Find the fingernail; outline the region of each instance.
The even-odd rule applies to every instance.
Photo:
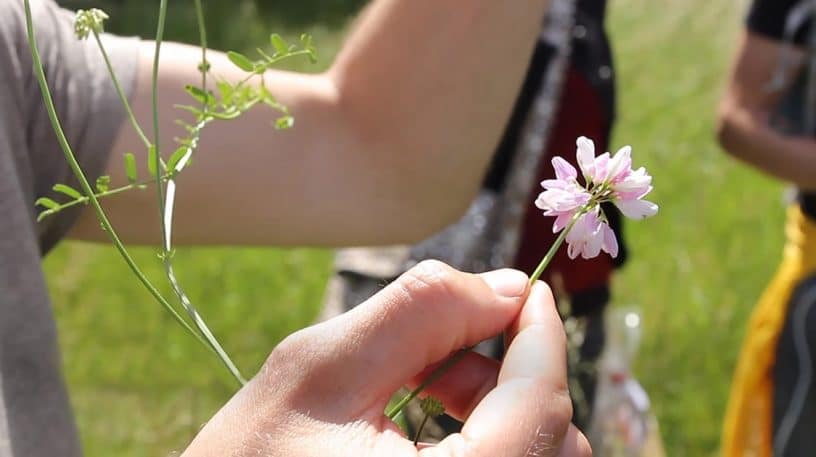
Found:
[[[510,298],[515,298],[523,295],[527,288],[528,279],[527,275],[520,271],[512,269],[502,269],[481,274],[483,279],[496,294]]]

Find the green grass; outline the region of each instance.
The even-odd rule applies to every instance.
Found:
[[[730,378],[748,314],[776,264],[781,249],[782,186],[726,158],[713,141],[713,115],[745,6],[726,0],[690,0],[666,2],[647,0],[616,0],[612,2],[609,26],[614,41],[619,79],[619,119],[614,138],[615,145],[633,144],[636,163],[647,165],[655,180],[654,200],[661,204],[661,215],[647,222],[627,224],[627,237],[632,253],[631,261],[615,280],[615,305],[638,305],[644,312],[645,333],[636,371],[652,398],[670,456],[710,456],[716,452]],[[164,455],[182,448],[200,426],[237,387],[214,358],[181,331],[130,277],[115,253],[107,247],[65,244],[47,259],[46,266],[60,331],[66,375],[88,456]],[[246,375],[254,371],[278,340],[313,319],[321,300],[331,254],[320,250],[224,249],[181,249],[177,256],[180,279]],[[340,33],[316,28],[325,67],[338,47]],[[137,256],[153,277],[161,282],[161,268],[152,250],[140,249]],[[265,29],[256,23],[247,29],[258,35]]]

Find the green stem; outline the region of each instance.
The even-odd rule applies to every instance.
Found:
[[[157,181],[157,188],[161,228],[162,252],[162,261],[166,275],[173,291],[210,348],[218,357],[234,378],[242,385],[246,384],[246,381],[228,355],[212,333],[190,300],[177,280],[172,263],[172,244],[169,230],[172,225],[172,202],[165,201],[166,196],[168,200],[172,197],[170,191],[165,195],[162,181]],[[152,80],[152,104],[154,135],[154,140],[156,151],[156,169],[161,170],[161,158],[159,146],[160,142],[158,107],[158,76],[160,57],[160,51],[166,19],[167,0],[161,0],[155,41],[156,45],[154,56]],[[196,142],[201,129],[194,133],[192,143]],[[197,15],[200,19],[200,27],[203,23],[203,12],[199,11]],[[171,177],[166,185],[175,186]],[[171,176],[176,170],[168,170]],[[199,1],[197,7],[201,6]],[[202,89],[206,91],[206,86]]]
[[[47,82],[39,52],[37,48],[30,5],[30,0],[24,0],[27,34],[36,78],[40,87],[48,116],[66,160],[92,205],[102,226],[111,239],[114,245],[128,266],[153,297],[170,312],[174,319],[206,346],[202,337],[186,322],[157,290],[138,267],[133,259],[123,245],[98,201],[67,140],[57,115],[55,106]]]
[[[140,188],[149,184],[153,183],[156,179],[151,179],[130,184],[103,192],[95,193],[94,196],[98,199],[115,195],[128,190]],[[59,207],[42,211],[39,215],[37,220],[38,222],[47,217],[58,212],[79,204],[87,204],[90,199],[86,196],[59,205]],[[169,178],[169,175],[164,175],[160,179],[165,180]]]
[[[115,88],[118,95],[125,109],[129,119],[138,136],[139,136],[146,148],[150,148],[152,146],[150,142],[136,119],[126,95],[122,88],[110,61],[109,57],[101,41],[101,39],[97,31],[93,29],[93,34],[100,50]]]
[[[199,30],[199,34],[202,56],[201,68],[202,78],[202,89],[206,94],[207,90],[207,75],[209,68],[209,64],[207,60],[207,48],[208,50],[206,27],[201,0],[195,0],[195,7],[198,26]],[[203,108],[206,113],[207,104],[203,102]]]
[[[155,168],[158,174],[161,169],[160,136],[158,106],[158,79],[160,56],[160,51],[162,42],[166,19],[167,0],[160,0],[159,14],[155,42],[155,47],[152,72],[152,98],[151,102],[152,108],[153,128],[155,155]],[[160,213],[160,221],[162,237],[162,248],[164,253],[167,258],[166,245],[167,232],[164,220],[164,191],[162,182],[158,181],[156,186]]]
[[[568,232],[569,232],[580,217],[587,212],[587,208],[583,207],[573,216],[567,226],[561,232],[530,277],[529,282],[531,284],[535,283],[552,260],[565,239]]]
[[[462,359],[467,353],[471,351],[472,347],[468,347],[459,350],[438,367],[416,388],[404,397],[385,414],[389,419],[394,420],[404,407],[420,393],[437,380],[452,367]]]
[[[418,428],[416,432],[414,442],[414,446],[417,446],[418,443],[420,438],[421,433],[423,430],[430,416],[429,414],[425,414],[423,419]]]

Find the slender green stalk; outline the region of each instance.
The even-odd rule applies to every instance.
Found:
[[[561,232],[555,241],[531,275],[529,281],[531,285],[535,283],[552,260],[565,239],[568,232],[569,232],[580,217],[587,212],[587,208],[583,208],[573,216],[567,226]]]
[[[404,407],[420,393],[437,380],[452,367],[462,359],[467,353],[471,351],[472,347],[468,347],[460,350],[455,353],[437,368],[415,389],[405,396],[385,414],[389,419],[394,420]]]
[[[57,137],[58,142],[70,167],[88,198],[102,226],[111,239],[114,245],[128,266],[153,297],[168,310],[175,320],[192,334],[201,342],[207,346],[203,339],[175,310],[150,282],[127,251],[111,224],[94,193],[67,140],[57,115],[55,106],[47,82],[36,42],[30,5],[30,0],[24,0],[24,6],[28,39],[36,78],[40,87],[48,116]]]
[[[152,145],[136,119],[126,95],[122,88],[110,61],[109,57],[101,41],[99,34],[95,29],[92,32],[100,50],[115,88],[118,95],[125,109],[129,119],[138,136],[139,136],[146,148],[150,148]]]
[[[160,122],[158,111],[158,79],[160,59],[160,52],[166,20],[167,0],[160,0],[159,13],[157,25],[151,83],[152,87],[151,104],[152,108],[154,145],[155,151],[155,168],[157,171],[162,170],[161,166],[160,131],[159,126]],[[156,186],[157,190],[158,203],[160,211],[160,220],[162,239],[162,249],[165,249],[167,244],[167,232],[164,217],[164,206],[165,208],[163,183],[159,181]]]
[[[416,432],[414,442],[414,446],[417,446],[420,438],[420,436],[430,416],[429,414],[425,414],[422,421],[419,426]]]
[[[173,200],[175,185],[172,176],[167,182],[168,190],[165,194],[164,183],[157,181],[157,194],[159,205],[162,247],[162,260],[168,280],[174,292],[209,346],[241,386],[247,382],[210,330],[178,282],[172,263],[172,240],[170,230],[172,223]],[[152,107],[154,134],[154,142],[156,161],[155,168],[161,171],[160,137],[158,107],[158,78],[161,46],[166,19],[167,0],[161,0],[160,5],[155,44],[152,79]],[[200,133],[200,128],[195,131],[191,142],[190,153],[197,140]],[[203,12],[199,10],[197,14],[200,20],[199,26],[203,27]],[[176,170],[167,170],[172,175]],[[206,59],[206,49],[202,53]],[[203,127],[203,122],[198,125]]]
[[[202,55],[201,69],[202,79],[202,89],[206,94],[207,90],[207,74],[209,70],[209,63],[207,59],[207,52],[208,46],[207,41],[206,24],[204,19],[203,8],[201,0],[194,0],[198,27],[199,29],[199,36]],[[207,106],[205,102],[203,108],[206,113]]]
[[[156,179],[151,179],[133,183],[120,187],[108,190],[109,191],[95,193],[94,196],[98,199],[115,195],[128,190],[142,188],[154,182]],[[87,195],[82,197],[62,204],[55,208],[46,210],[41,212],[38,217],[38,222],[46,217],[47,217],[58,212],[79,204],[88,204],[90,199]],[[163,180],[168,179],[168,174],[159,178]]]

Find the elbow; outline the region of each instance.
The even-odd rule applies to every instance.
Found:
[[[739,158],[740,142],[739,115],[733,107],[725,105],[718,112],[716,124],[715,135],[717,142],[724,152],[735,157]]]

